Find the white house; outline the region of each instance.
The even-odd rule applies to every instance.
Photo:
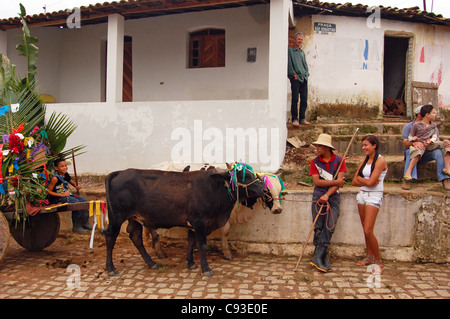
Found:
[[[276,171],[284,157],[286,126],[285,110],[287,90],[286,73],[289,19],[292,5],[291,0],[275,0],[268,4],[265,0],[153,1],[121,1],[26,17],[34,35],[39,38],[38,84],[42,94],[52,95],[57,103],[48,104],[48,109],[66,113],[79,125],[69,143],[87,145],[87,154],[76,160],[81,174],[92,173],[102,174],[129,167],[148,168],[163,162],[211,162],[240,161],[249,163],[262,170]],[[15,48],[19,23],[18,18],[0,21],[0,52],[4,53],[24,72],[23,58],[17,56]]]
[[[439,15],[422,11],[417,7],[405,9],[386,7],[370,7],[352,3],[339,4],[315,1],[294,1],[294,11],[297,21],[295,29],[302,32],[305,36],[303,45],[307,58],[311,75],[309,79],[309,112],[313,118],[322,115],[338,115],[355,118],[373,118],[383,114],[383,101],[390,98],[403,100],[408,116],[412,116],[412,109],[419,104],[431,103],[439,108],[449,119],[450,111],[450,20]]]
[[[38,83],[42,94],[51,95],[57,102],[47,104],[48,111],[66,112],[79,127],[70,140],[70,145],[86,144],[87,153],[77,159],[77,168],[80,174],[102,174],[129,167],[146,168],[158,166],[161,162],[207,162],[244,161],[259,170],[276,171],[284,158],[289,98],[288,82],[286,73],[289,32],[302,31],[305,36],[304,48],[310,68],[309,91],[309,116],[316,117],[324,114],[369,117],[381,115],[385,95],[392,86],[395,93],[399,93],[402,80],[393,79],[404,72],[405,92],[403,96],[410,115],[412,109],[415,84],[426,84],[438,93],[439,107],[450,107],[450,80],[448,75],[450,24],[448,19],[417,10],[401,10],[389,8],[368,11],[367,6],[299,0],[163,0],[130,0],[104,3],[79,8],[26,17],[33,35],[39,38]],[[20,23],[18,18],[0,20],[0,52],[7,55],[20,71],[25,72],[23,57],[19,57],[15,49]],[[392,68],[394,76],[386,78],[387,49],[405,45],[406,55],[395,60]],[[389,37],[399,41],[389,42]]]

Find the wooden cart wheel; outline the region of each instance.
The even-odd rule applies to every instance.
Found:
[[[6,254],[7,249],[9,244],[10,236],[9,224],[6,218],[0,210],[0,261],[3,259]]]
[[[60,223],[59,215],[56,213],[39,213],[34,216],[28,216],[28,220],[25,221],[25,230],[23,227],[23,221],[17,223],[13,220],[10,225],[10,230],[11,234],[19,245],[30,251],[39,251],[51,245],[55,241],[59,231]]]

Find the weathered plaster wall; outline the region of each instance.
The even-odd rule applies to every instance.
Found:
[[[450,258],[449,251],[449,232],[448,217],[449,211],[448,198],[441,194],[423,194],[392,192],[385,192],[384,201],[377,217],[374,232],[380,246],[382,258],[391,260],[408,261],[448,262]],[[278,215],[271,214],[269,210],[258,207],[253,213],[253,218],[246,223],[238,224],[232,224],[229,239],[233,247],[242,251],[299,256],[306,240],[312,224],[311,205],[311,189],[301,191],[289,191],[283,204],[283,212]],[[365,256],[365,241],[356,202],[356,188],[342,190],[341,195],[340,216],[336,224],[334,234],[332,238],[330,249],[334,256],[350,257]],[[169,231],[161,231],[166,236],[173,238],[186,238],[186,230],[181,228],[175,228]],[[313,247],[311,237],[306,253],[311,254]],[[215,231],[210,238],[220,238],[220,231]]]
[[[407,37],[412,39],[412,50],[410,60],[412,64],[412,81],[439,83],[439,106],[442,108],[450,106],[450,64],[450,29],[447,27],[382,19],[380,25],[374,27],[367,23],[367,19],[362,17],[350,17],[314,15],[298,18],[296,30],[304,32],[305,38],[303,46],[310,70],[309,87],[309,113],[314,118],[320,115],[336,115],[348,117],[356,117],[371,118],[381,114],[383,97],[383,77],[384,39],[385,35]],[[336,24],[336,31],[325,33],[314,31],[314,22]]]
[[[71,136],[66,147],[71,147],[82,144],[86,146],[87,154],[77,157],[77,170],[79,174],[107,174],[115,170],[130,168],[150,168],[163,162],[212,163],[221,163],[237,161],[246,162],[261,171],[276,171],[284,158],[285,140],[286,136],[284,118],[271,116],[271,105],[269,100],[223,100],[219,101],[178,101],[110,103],[72,103],[47,105],[47,119],[53,111],[69,114],[71,119],[79,126]]]
[[[132,20],[125,20],[125,35],[133,38],[133,101],[213,100],[230,99],[268,99],[269,19],[270,5],[259,5],[247,7],[206,11]],[[39,38],[39,58],[37,64],[37,80],[42,93],[54,95],[58,103],[100,102],[105,100],[105,78],[107,23],[83,26],[78,29],[51,27],[31,28],[32,35]],[[194,69],[188,69],[189,32],[200,30],[204,28],[224,28],[226,35],[226,67]],[[25,74],[25,60],[17,54],[15,47],[20,30],[16,29],[1,34],[0,47],[5,45],[1,39],[7,34],[7,55],[16,66],[19,73]],[[247,48],[257,48],[256,62],[252,63],[247,62]]]

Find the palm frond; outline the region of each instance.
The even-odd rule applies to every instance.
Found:
[[[52,167],[55,159],[60,156],[67,157],[73,152],[80,156],[85,146],[81,145],[64,151],[67,140],[78,126],[66,115],[59,113],[51,113],[49,120],[45,124],[46,105],[39,96],[35,80],[36,68],[35,64],[38,56],[37,38],[31,36],[30,31],[24,19],[26,9],[20,4],[21,13],[22,31],[21,41],[16,47],[20,55],[26,56],[27,65],[27,78],[20,78],[16,73],[15,67],[6,56],[0,54],[0,107],[20,103],[19,110],[13,113],[11,107],[1,109],[7,112],[0,116],[0,134],[4,136],[1,151],[5,151],[0,165],[0,169],[3,176],[3,181],[0,185],[2,191],[0,197],[1,205],[5,205],[16,208],[16,217],[20,219],[19,210],[26,212],[26,207],[28,203],[37,204],[46,197],[44,178]],[[22,215],[26,218],[26,214]]]
[[[49,143],[49,147],[52,154],[57,154],[63,151],[66,144],[67,138],[74,132],[77,126],[74,122],[73,123],[67,115],[60,113],[53,113],[50,117],[46,125],[46,131],[48,135]]]

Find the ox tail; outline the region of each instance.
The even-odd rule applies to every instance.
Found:
[[[115,215],[112,208],[112,204],[110,196],[110,184],[113,178],[118,175],[119,172],[112,172],[106,176],[105,182],[106,200],[107,205],[107,209],[109,224],[114,224],[116,221]],[[103,231],[104,232],[107,230]]]

